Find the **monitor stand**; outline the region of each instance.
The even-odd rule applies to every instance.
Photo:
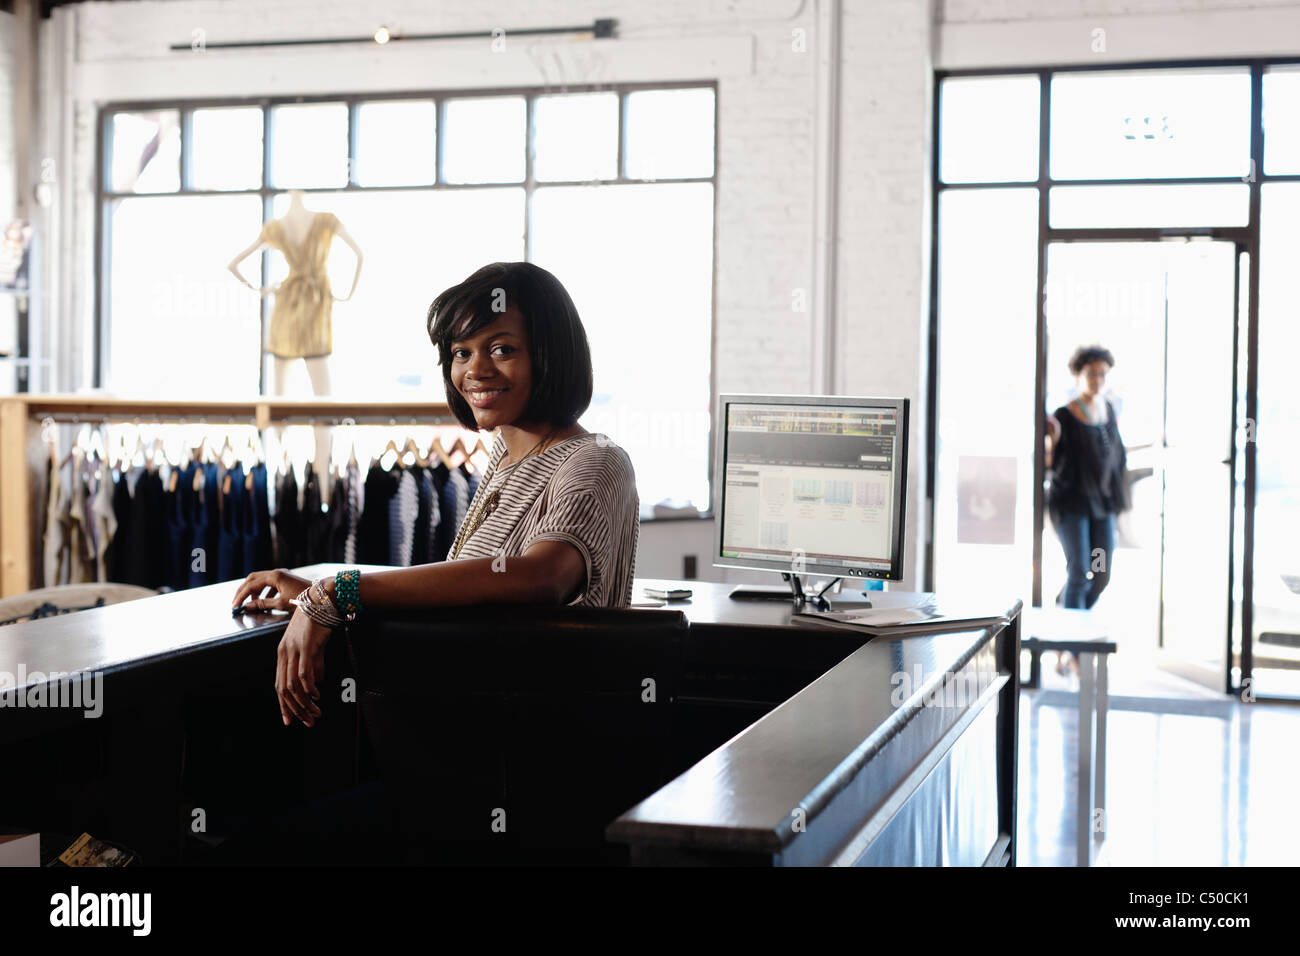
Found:
[[[805,592],[798,576],[787,572],[781,572],[782,578],[787,582],[787,586],[742,585],[733,588],[729,595],[732,600],[790,601],[796,611],[806,611],[812,609],[823,611],[831,610],[830,602],[823,595],[842,578],[834,578],[815,594]],[[855,606],[870,606],[870,601],[855,603]]]

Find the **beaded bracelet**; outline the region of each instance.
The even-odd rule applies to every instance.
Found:
[[[335,590],[333,598],[336,607],[346,620],[352,621],[363,611],[359,596],[359,581],[361,573],[359,569],[348,569],[337,573],[335,577]]]

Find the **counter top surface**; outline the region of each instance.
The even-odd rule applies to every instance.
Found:
[[[282,612],[258,612],[231,616],[230,605],[240,581],[226,582],[0,627],[0,674],[12,675],[19,687],[34,681],[20,679],[22,675],[96,671],[107,672],[282,629],[290,615]],[[728,595],[735,584],[641,578],[634,581],[633,603],[647,602],[644,586],[686,586],[694,592],[690,600],[667,602],[662,607],[683,611],[691,625],[735,626],[843,636],[844,632],[808,625],[792,625],[790,602],[733,600]],[[877,605],[914,603],[919,595],[900,592],[872,592],[871,599]],[[346,567],[341,564],[319,564],[292,569],[303,577],[313,577]],[[846,593],[832,599],[834,606],[860,606],[862,597]],[[381,566],[361,565],[362,570],[386,570]]]
[[[239,579],[0,627],[0,675],[11,675],[15,686],[25,686],[53,673],[106,672],[163,659],[197,649],[277,631],[285,625],[290,616],[283,612],[256,612],[231,616],[231,602],[243,579]],[[333,566],[316,565],[293,570],[304,575]],[[362,569],[380,570],[363,564]]]

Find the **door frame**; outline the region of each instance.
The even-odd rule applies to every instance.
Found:
[[[1225,463],[1229,472],[1227,504],[1227,599],[1225,609],[1225,651],[1224,692],[1232,693],[1234,601],[1233,591],[1237,561],[1235,534],[1238,414],[1240,344],[1242,325],[1242,258],[1246,248],[1246,237],[1239,235],[1206,235],[1204,230],[1124,230],[1127,234],[1121,238],[1113,235],[1122,230],[1054,230],[1071,234],[1068,238],[1048,240],[1042,249],[1044,266],[1040,313],[1043,322],[1039,338],[1037,381],[1044,393],[1038,404],[1046,413],[1047,352],[1045,286],[1047,251],[1051,244],[1077,243],[1090,245],[1108,242],[1122,242],[1126,244],[1171,242],[1184,243],[1197,239],[1226,243],[1232,249],[1232,339],[1229,395],[1224,397],[1229,403],[1229,429],[1225,437],[1229,451]],[[1203,669],[1192,665],[1181,666],[1180,659],[1166,649],[1164,638],[1165,577],[1165,533],[1164,451],[1167,445],[1167,423],[1162,419],[1160,443],[1162,455],[1161,530],[1159,565],[1159,611],[1156,618],[1156,661],[1161,669],[1207,687]],[[1043,537],[1046,526],[1046,501],[1042,492],[1042,503],[1036,505],[1033,556],[1035,606],[1041,606]],[[1038,454],[1035,461],[1035,489],[1043,489],[1046,471],[1043,455]],[[1210,232],[1232,234],[1246,231],[1238,228],[1214,230]],[[1167,390],[1161,401],[1168,402],[1167,377],[1161,386]],[[1166,348],[1168,333],[1168,302],[1166,298]]]
[[[1224,397],[1231,402],[1228,467],[1230,476],[1227,513],[1223,517],[1228,527],[1227,589],[1225,666],[1222,678],[1223,693],[1233,694],[1239,691],[1233,680],[1234,589],[1236,560],[1234,531],[1237,463],[1239,345],[1242,328],[1241,302],[1242,254],[1247,252],[1249,265],[1247,313],[1248,369],[1247,418],[1255,419],[1253,384],[1256,372],[1257,320],[1258,263],[1250,227],[1196,228],[1053,229],[1046,226],[1046,203],[1040,203],[1040,231],[1036,330],[1034,484],[1034,513],[1032,606],[1042,607],[1042,559],[1046,512],[1044,447],[1047,379],[1047,328],[1046,305],[1048,248],[1052,243],[1143,242],[1186,241],[1197,237],[1230,243],[1233,249],[1232,395]],[[1243,680],[1249,675],[1251,621],[1250,574],[1253,541],[1254,479],[1253,474],[1254,442],[1246,442],[1245,518],[1242,551],[1243,584],[1241,673]],[[1257,221],[1258,188],[1252,190],[1251,220]],[[1168,665],[1169,657],[1161,660],[1162,667],[1189,679],[1196,679]],[[1163,650],[1162,633],[1157,635],[1157,647]],[[1163,573],[1162,569],[1160,602],[1163,609]],[[1164,565],[1162,532],[1160,567]],[[1163,611],[1158,619],[1163,632]]]
[[[1248,255],[1244,317],[1238,294],[1233,373],[1235,389],[1232,413],[1234,432],[1230,446],[1232,477],[1228,521],[1234,521],[1236,504],[1237,394],[1244,394],[1246,420],[1258,421],[1258,385],[1260,237],[1261,186],[1266,182],[1300,182],[1300,174],[1269,174],[1264,171],[1263,76],[1268,67],[1300,63],[1298,57],[1200,59],[1196,60],[1134,61],[1049,67],[984,68],[936,71],[932,120],[932,153],[931,252],[926,419],[928,446],[926,484],[929,539],[925,542],[924,587],[934,590],[934,518],[935,514],[938,378],[938,292],[939,192],[951,189],[978,189],[1016,186],[1037,188],[1039,201],[1034,408],[1025,410],[1031,417],[1034,445],[1032,606],[1042,605],[1041,557],[1045,506],[1043,450],[1046,408],[1046,251],[1048,243],[1064,241],[1151,241],[1188,237],[1206,237],[1235,243],[1237,281],[1240,285],[1241,253]],[[1250,118],[1250,174],[1239,179],[1231,177],[1078,180],[1056,181],[1050,177],[1051,78],[1062,73],[1235,67],[1248,68],[1251,81]],[[941,83],[947,77],[1037,75],[1040,85],[1038,175],[1031,181],[948,184],[940,180],[941,136]],[[1249,187],[1249,212],[1246,226],[1213,228],[1124,228],[1052,229],[1048,223],[1049,189],[1055,185],[1107,185],[1244,183]],[[1253,676],[1253,594],[1257,460],[1255,441],[1244,442],[1243,504],[1239,678],[1234,681],[1233,626],[1233,568],[1229,567],[1228,640],[1223,688],[1226,694],[1239,694]],[[1240,347],[1246,349],[1244,390],[1238,380]],[[1254,696],[1250,699],[1294,701],[1291,697]]]

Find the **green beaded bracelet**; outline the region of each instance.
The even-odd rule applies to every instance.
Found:
[[[336,573],[334,601],[336,606],[346,619],[350,621],[355,619],[362,609],[359,597],[359,587],[360,569],[349,569]]]

